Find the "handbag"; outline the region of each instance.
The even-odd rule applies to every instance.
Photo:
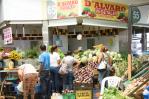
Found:
[[[102,60],[98,66],[99,71],[101,69],[106,69],[107,68],[107,64],[105,60]]]
[[[67,68],[68,66],[65,61],[65,56],[62,61],[62,62],[61,66],[59,70],[59,74],[63,75],[68,73],[68,69]]]
[[[62,63],[62,64],[59,70],[59,74],[62,74],[63,75],[68,73],[67,66],[67,64],[66,63]]]

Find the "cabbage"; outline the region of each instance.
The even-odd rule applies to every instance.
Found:
[[[92,58],[94,62],[97,62],[97,58],[98,60],[97,56],[95,56]]]
[[[90,53],[88,57],[91,58],[92,58],[92,54]]]
[[[82,64],[83,63],[86,63],[88,58],[85,56],[84,55],[81,59]]]

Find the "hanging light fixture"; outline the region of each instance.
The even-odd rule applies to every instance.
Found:
[[[77,40],[82,40],[82,34],[78,34],[77,36]]]

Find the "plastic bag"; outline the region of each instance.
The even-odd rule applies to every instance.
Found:
[[[18,91],[23,92],[23,81],[21,81],[18,85],[17,87]]]

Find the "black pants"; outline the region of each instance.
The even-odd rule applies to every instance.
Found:
[[[50,76],[50,71],[48,70],[43,70],[42,72],[41,70],[40,78],[40,82],[42,90],[41,92],[43,92],[41,94],[42,98],[40,99],[49,99],[50,95],[52,94],[51,89]]]

